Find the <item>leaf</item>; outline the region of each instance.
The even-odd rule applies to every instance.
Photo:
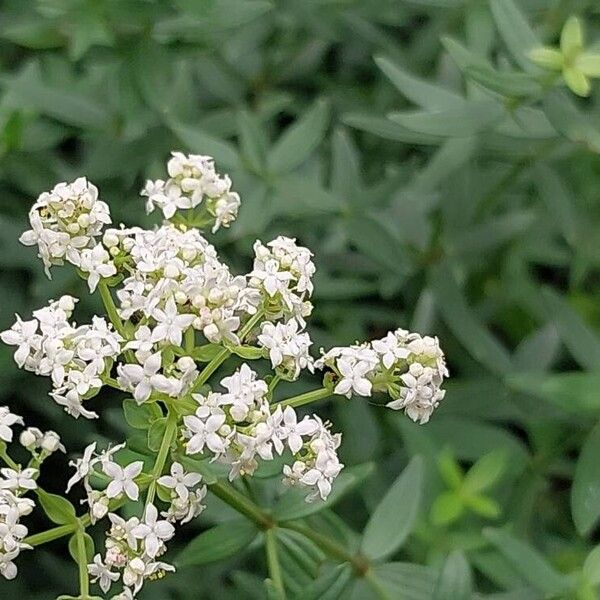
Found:
[[[596,546],[588,555],[585,560],[582,571],[587,580],[594,585],[600,584],[600,546]]]
[[[329,104],[323,100],[319,100],[292,125],[288,127],[269,151],[267,160],[269,169],[272,173],[285,173],[291,171],[305,161],[321,142],[325,134],[329,118]]]
[[[276,519],[284,521],[300,519],[331,507],[343,497],[362,483],[372,474],[374,466],[371,462],[344,469],[334,482],[331,493],[325,501],[317,500],[311,503],[305,502],[306,491],[299,489],[290,489],[279,499],[273,510],[273,514]]]
[[[480,321],[474,312],[468,305],[448,265],[441,265],[432,270],[430,277],[431,285],[435,295],[436,305],[446,324],[453,332],[469,353],[493,372],[501,374],[509,372],[511,368],[510,356],[507,351]]]
[[[560,345],[560,339],[556,327],[551,323],[535,331],[523,340],[514,352],[512,360],[516,371],[527,372],[545,372],[550,368],[556,359]]]
[[[423,486],[424,468],[423,459],[419,456],[415,456],[400,475],[373,512],[365,528],[361,545],[361,551],[368,557],[374,560],[380,560],[394,553],[401,545],[411,532],[416,520],[420,506]]]
[[[507,47],[521,68],[530,73],[538,73],[542,71],[528,58],[529,52],[533,49],[542,45],[532,30],[524,16],[513,0],[490,0],[490,5],[495,22],[500,33]]]
[[[249,360],[253,360],[258,359],[263,357],[263,349],[259,347],[247,346],[240,346],[232,347],[231,352],[244,359]]]
[[[563,297],[550,288],[543,288],[542,293],[548,316],[552,323],[556,326],[563,341],[577,362],[584,368],[591,370],[600,370],[600,338],[592,331],[578,314]]]
[[[587,437],[583,445],[576,465],[571,494],[571,509],[573,520],[578,531],[583,536],[587,536],[597,523],[600,516],[600,424],[597,424]]]
[[[159,406],[154,402],[145,402],[141,405],[132,399],[127,399],[123,401],[124,417],[128,424],[135,429],[149,429],[154,421],[162,417],[162,412]]]
[[[540,553],[528,544],[499,529],[484,529],[483,534],[504,556],[507,560],[523,578],[535,588],[549,595],[556,595],[568,588],[569,578],[555,571]]]
[[[543,109],[548,119],[557,130],[568,139],[573,142],[583,144],[591,151],[596,153],[600,153],[600,130],[595,126],[595,121],[586,114],[580,111],[564,91],[554,90],[547,93],[543,100]]]
[[[266,140],[258,119],[252,114],[245,110],[237,112],[237,124],[242,156],[256,173],[262,173],[264,169],[266,157]]]
[[[169,125],[172,131],[191,152],[199,154],[204,154],[212,156],[219,167],[229,169],[235,169],[239,167],[240,161],[236,150],[233,145],[206,132],[200,127],[182,123],[177,121],[170,121]]]
[[[561,408],[566,411],[575,414],[585,413],[595,415],[600,414],[600,396],[597,391],[600,387],[600,373],[565,372],[553,375],[534,373],[526,373],[510,375],[506,380],[508,386],[513,389],[542,399]]]
[[[390,59],[382,56],[376,56],[374,59],[377,65],[397,89],[415,104],[432,111],[443,110],[454,106],[459,107],[464,103],[464,99],[456,93],[450,91],[422,80],[406,72],[399,66]]]
[[[433,570],[427,567],[415,564],[400,562],[389,563],[372,566],[372,571],[377,580],[390,595],[390,598],[406,600],[432,600],[436,581],[436,576]]]
[[[347,202],[354,199],[360,202],[362,195],[361,167],[358,152],[350,136],[345,129],[339,128],[333,134],[331,142],[332,165],[331,186],[333,192]]]
[[[217,344],[211,344],[213,343],[199,346],[195,348],[191,355],[195,361],[204,362],[209,362],[217,356],[223,349],[223,347]]]
[[[481,457],[471,468],[467,473],[464,480],[463,489],[470,494],[476,494],[485,491],[495,484],[500,479],[506,468],[507,458],[506,452],[500,448]]]
[[[162,442],[165,433],[167,417],[161,417],[153,422],[148,430],[147,440],[149,449],[155,452],[158,452]]]
[[[350,126],[373,134],[387,139],[399,141],[407,143],[437,145],[443,136],[422,133],[418,133],[407,128],[386,118],[379,117],[375,117],[369,114],[357,113],[348,113],[343,116],[343,122]]]
[[[511,98],[523,98],[541,95],[544,90],[540,83],[535,79],[527,74],[519,72],[497,70],[487,65],[471,65],[466,68],[466,74],[475,82],[492,91]]]
[[[46,492],[40,488],[36,488],[36,493],[41,506],[49,519],[54,523],[60,525],[78,523],[75,508],[67,499],[57,495]]]
[[[347,564],[342,564],[321,575],[314,583],[304,590],[302,594],[302,600],[338,600],[347,590],[352,580],[352,568]]]
[[[489,128],[494,124],[501,120],[505,113],[501,105],[493,100],[472,100],[464,102],[461,106],[435,111],[417,111],[395,112],[390,114],[389,118],[393,121],[412,131],[432,135],[447,137],[464,137],[472,135]]]
[[[247,520],[224,522],[202,533],[192,540],[178,555],[175,560],[177,567],[198,566],[226,559],[241,552],[251,544],[258,534],[256,527]]]
[[[91,563],[94,555],[94,548],[95,548],[93,539],[88,533],[84,532],[83,534],[85,546],[87,562]],[[69,538],[68,546],[69,552],[74,561],[78,563],[78,556],[77,535],[74,535]]]
[[[435,500],[431,509],[431,520],[434,525],[444,526],[454,522],[460,518],[464,512],[464,505],[459,495],[453,491],[446,491],[439,495]]]
[[[471,571],[468,563],[463,554],[458,550],[449,555],[444,563],[433,594],[433,600],[470,600],[472,596],[472,588],[473,584]]]

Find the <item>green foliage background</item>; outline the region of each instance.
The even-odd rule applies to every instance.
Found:
[[[314,250],[318,272],[311,332],[318,347],[374,337],[397,325],[440,336],[452,374],[445,401],[428,426],[415,426],[403,416],[357,401],[336,400],[322,410],[345,435],[341,456],[347,465],[365,465],[339,503],[309,518],[312,528],[330,531],[353,553],[372,513],[361,548],[376,561],[366,578],[334,567],[293,535],[282,542],[284,572],[290,598],[336,598],[337,591],[354,599],[596,598],[600,562],[594,552],[600,506],[600,375],[599,289],[600,243],[600,89],[583,101],[544,75],[526,56],[534,45],[555,43],[569,14],[581,15],[591,47],[600,40],[600,11],[594,0],[170,0],[3,0],[0,10],[0,327],[64,292],[80,296],[79,321],[97,308],[74,273],[58,269],[48,282],[33,251],[17,244],[30,204],[40,192],[83,174],[98,185],[117,222],[150,224],[138,194],[145,177],[160,177],[170,149],[210,154],[231,176],[243,202],[239,221],[214,241],[240,273],[249,267],[252,241],[285,233]],[[208,565],[200,555],[176,574],[145,588],[142,599],[264,598],[262,539],[226,525],[237,534],[236,555]],[[56,429],[74,454],[95,438],[122,440],[128,431],[117,396],[105,396],[101,422],[73,422],[46,397],[46,383],[17,371],[8,348],[0,348],[0,397],[31,424]],[[0,584],[0,598],[49,599],[75,585],[76,570],[62,541],[20,556],[18,580]],[[424,480],[415,520],[402,489],[383,508],[379,501],[409,461],[417,453],[423,462]],[[183,531],[170,557],[206,528],[237,517],[212,497],[207,512]],[[43,479],[47,490],[64,490],[67,458],[53,457]],[[268,481],[253,490],[263,505],[269,505],[273,487]],[[339,588],[309,587],[325,573]],[[31,532],[48,525],[40,515],[26,519]],[[218,532],[210,548],[223,548]]]

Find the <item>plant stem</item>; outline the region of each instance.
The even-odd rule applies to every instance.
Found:
[[[329,397],[333,392],[329,389],[324,387],[288,398],[277,403],[276,406],[280,406],[285,407],[285,406],[298,407]]]
[[[101,278],[97,288],[99,292],[110,320],[118,333],[125,338],[126,334],[124,326],[122,321],[118,314],[117,309],[108,285]]]
[[[184,339],[185,343],[185,350],[188,354],[192,353],[195,347],[195,332],[194,328],[190,326],[186,331]]]
[[[157,481],[161,474],[164,468],[171,444],[176,433],[177,427],[177,413],[168,408],[166,426],[157,457],[152,470],[152,480],[149,485],[145,505],[147,506],[153,502],[155,497]]]
[[[381,600],[392,600],[392,599],[388,592],[381,583],[375,576],[371,570],[369,570],[365,573],[364,577],[368,582]]]
[[[77,561],[79,569],[79,575],[80,595],[83,599],[89,597],[89,580],[87,568],[87,560],[84,533],[84,528],[80,526],[76,533],[77,551]]]
[[[20,465],[19,465],[13,461],[7,453],[6,450],[2,450],[1,452],[0,450],[0,458],[11,468],[18,471],[20,467]]]
[[[76,522],[55,527],[50,529],[27,537],[22,541],[25,543],[32,546],[37,546],[59,539],[76,531],[79,526]]]
[[[283,582],[281,566],[279,560],[278,554],[276,530],[274,527],[265,531],[266,543],[266,552],[269,575],[278,594],[281,599],[284,600],[286,596]]]
[[[271,517],[264,511],[243,494],[226,482],[216,482],[208,485],[209,490],[215,495],[237,511],[249,519],[262,529],[268,529],[273,527],[275,523]]]
[[[196,392],[207,382],[210,377],[232,353],[227,348],[223,348],[206,366],[199,375],[193,387],[192,392]],[[240,331],[239,336],[240,344],[247,335],[248,335],[263,316],[263,311],[259,310],[255,315],[253,315]]]

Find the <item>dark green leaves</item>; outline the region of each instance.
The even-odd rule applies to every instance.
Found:
[[[152,402],[146,402],[140,405],[134,399],[126,399],[123,403],[123,407],[125,419],[130,426],[136,429],[149,429],[152,425],[154,421],[162,417],[162,411],[156,403]]]
[[[77,518],[74,506],[66,499],[60,496],[46,492],[38,487],[36,493],[40,504],[49,519],[54,523],[60,525],[77,523]]]
[[[571,507],[573,519],[578,531],[582,535],[588,535],[600,517],[600,423],[590,433],[586,439],[577,462],[571,495]],[[599,380],[595,388],[597,396],[600,383]]]
[[[365,555],[374,560],[381,560],[393,554],[402,544],[411,532],[419,511],[422,495],[424,463],[422,457],[415,457],[400,475],[376,508],[365,528],[361,545],[361,550]]]
[[[470,600],[472,596],[472,577],[469,565],[463,554],[459,552],[454,552],[448,557],[443,566],[434,591],[433,600]]]
[[[241,552],[248,547],[258,534],[257,528],[246,520],[239,520],[220,524],[200,534],[190,542],[176,558],[176,564],[181,567],[202,565],[228,558]]]

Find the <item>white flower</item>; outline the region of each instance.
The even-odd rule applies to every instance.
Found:
[[[195,316],[191,314],[178,314],[178,310],[174,300],[171,296],[167,301],[164,310],[157,308],[153,311],[153,316],[157,324],[152,333],[152,342],[167,341],[176,346],[180,346],[182,342],[183,333],[191,324],[194,320]]]
[[[180,498],[187,500],[189,496],[189,490],[193,488],[201,481],[202,477],[199,473],[185,473],[182,465],[178,462],[174,462],[171,466],[170,475],[163,476],[158,479],[158,483],[166,488],[173,489]]]
[[[146,508],[144,517],[144,521],[135,527],[132,532],[137,539],[143,540],[146,553],[150,558],[154,558],[158,553],[164,541],[169,540],[174,534],[174,528],[172,524],[165,520],[158,520],[158,512],[156,508],[153,504],[149,504]]]
[[[18,509],[15,507],[11,507],[7,512],[3,514],[3,518],[0,522],[0,540],[2,540],[2,546],[5,551],[10,551],[20,547],[21,540],[23,540],[27,535],[27,527],[19,523],[20,514]]]
[[[92,249],[86,249],[81,252],[79,267],[82,271],[89,273],[88,278],[88,284],[90,292],[94,292],[101,278],[107,278],[116,274],[117,270],[108,253],[104,248],[102,244],[98,244]]]
[[[96,449],[96,442],[93,442],[85,448],[83,456],[74,461],[70,461],[68,465],[75,468],[76,472],[69,480],[67,486],[66,491],[68,494],[72,486],[88,476],[93,466],[97,460],[94,456],[94,453]]]
[[[34,319],[27,321],[22,321],[18,314],[16,316],[16,321],[9,330],[4,331],[0,333],[0,338],[5,344],[17,346],[14,356],[14,360],[20,368],[23,368],[32,350],[35,349],[40,337],[36,335],[38,327],[38,321]]]
[[[133,396],[138,404],[145,402],[150,396],[153,389],[172,395],[176,395],[180,389],[177,381],[169,378],[160,373],[162,359],[160,352],[151,355],[144,361],[143,366],[134,364],[130,364],[118,365],[117,369],[118,375],[118,383],[124,389],[133,391]]]
[[[219,409],[211,409],[205,406],[201,406],[196,411],[195,415],[189,415],[184,417],[184,424],[186,428],[189,439],[186,445],[186,454],[195,454],[203,451],[205,444],[210,451],[218,455],[226,451],[226,443],[223,437],[218,432],[224,424],[226,419],[224,412]]]
[[[7,580],[11,580],[15,578],[17,574],[17,568],[13,561],[20,553],[20,548],[19,547],[7,552],[0,552],[0,572]]]
[[[143,461],[138,461],[132,462],[124,468],[112,461],[105,461],[102,466],[104,473],[112,479],[106,489],[106,494],[108,498],[115,498],[124,492],[132,501],[137,501],[139,494],[139,486],[134,482],[134,478],[140,474],[143,468]]]
[[[22,417],[11,413],[8,407],[0,407],[0,439],[6,442],[11,442],[13,438],[13,433],[11,427],[17,423],[23,425],[24,423]]]
[[[88,572],[92,577],[92,583],[98,582],[101,589],[104,593],[107,593],[112,583],[117,581],[120,577],[118,573],[111,571],[102,561],[101,554],[95,554],[92,564],[88,564],[87,568]]]
[[[0,480],[0,489],[21,490],[32,490],[38,488],[34,478],[37,474],[38,470],[34,468],[30,468],[15,470],[11,468],[1,468],[0,472],[5,479]]]
[[[279,439],[285,439],[292,453],[295,454],[299,452],[303,445],[303,436],[311,436],[316,433],[319,427],[317,421],[306,416],[298,423],[296,411],[292,407],[288,406],[283,410],[283,421],[278,432]]]
[[[342,357],[337,362],[337,367],[340,373],[341,378],[334,390],[334,394],[344,395],[350,398],[353,392],[361,396],[371,396],[372,384],[366,376],[372,371],[372,365],[364,361],[357,361],[351,358],[346,358]]]

